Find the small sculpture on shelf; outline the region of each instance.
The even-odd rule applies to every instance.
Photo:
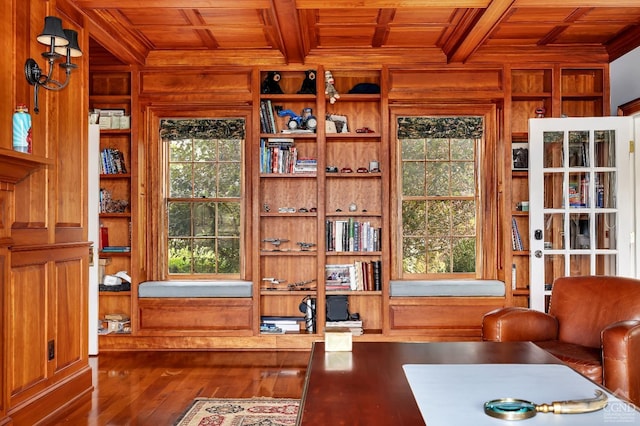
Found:
[[[311,94],[316,95],[316,70],[306,70],[305,73],[305,78],[302,83],[300,90],[296,93],[301,94]]]
[[[127,200],[113,200],[110,191],[105,189],[101,189],[99,194],[100,198],[100,213],[121,213],[125,212],[129,204]]]
[[[327,70],[325,73],[325,94],[329,96],[329,102],[333,105],[340,96],[337,90],[334,85],[335,81],[331,71]]]
[[[269,71],[263,81],[261,88],[261,94],[284,94],[278,82],[281,80],[281,74],[276,71]]]
[[[284,242],[288,242],[289,240],[288,239],[274,238],[266,238],[261,241],[264,242],[271,243],[274,248],[270,251],[281,251],[280,245]]]
[[[297,244],[301,247],[301,251],[310,251],[310,248],[316,245],[315,243],[309,242],[297,242]]]

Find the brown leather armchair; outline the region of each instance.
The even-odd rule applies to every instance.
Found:
[[[532,341],[590,379],[600,384],[620,396],[640,405],[640,280],[620,277],[588,276],[559,278],[554,283],[548,314],[526,308],[512,307],[502,308],[488,313],[484,316],[482,326],[482,339],[489,341]]]

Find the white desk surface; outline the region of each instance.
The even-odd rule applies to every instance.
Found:
[[[523,426],[552,425],[590,426],[595,425],[640,425],[640,412],[607,391],[608,404],[604,409],[593,413],[577,414],[568,414],[538,413],[530,419],[508,421],[491,417],[484,413],[484,403],[490,400],[509,397],[526,400],[538,404],[575,399],[593,398],[596,389],[604,390],[565,365],[540,364],[405,364],[403,368],[413,394],[427,426],[505,426],[518,424]]]

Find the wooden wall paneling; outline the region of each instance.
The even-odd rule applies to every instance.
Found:
[[[390,317],[392,332],[396,334],[400,333],[442,335],[453,336],[460,332],[460,337],[472,337],[478,341],[480,337],[482,316],[487,312],[505,305],[504,298],[473,297],[465,298],[435,297],[421,298],[394,298],[390,305]]]
[[[50,277],[47,272],[47,260],[40,259],[29,264],[12,268],[11,278],[8,284],[10,301],[9,308],[6,314],[8,322],[7,356],[8,390],[10,397],[10,406],[14,406],[24,402],[45,390],[48,384],[48,363],[43,358],[47,352],[47,342],[50,337],[48,333],[47,310],[47,297]]]
[[[86,283],[88,282],[88,266],[85,251],[86,247],[79,247],[75,256],[53,263],[55,281],[52,301],[55,314],[52,322],[56,345],[54,374],[66,372],[77,369],[88,355],[88,307],[86,301],[88,297],[88,291]]]
[[[426,100],[445,100],[449,101],[467,99],[500,99],[504,97],[503,67],[476,67],[460,68],[450,67],[441,69],[436,67],[432,69],[390,69],[389,77],[388,98],[390,102],[402,100],[413,100],[419,102]]]
[[[209,334],[219,332],[230,332],[230,335],[239,330],[251,331],[253,327],[252,318],[252,299],[216,298],[180,299],[162,299],[144,298],[139,301],[140,317],[140,331],[145,332],[149,330],[174,330],[188,332],[197,331],[201,333],[205,331]]]

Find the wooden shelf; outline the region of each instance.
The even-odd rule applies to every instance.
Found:
[[[111,173],[109,174],[102,174],[100,175],[100,179],[131,179],[131,174],[129,173]]]
[[[109,213],[105,212],[103,213],[99,213],[99,217],[102,218],[130,218],[132,213],[128,212]]]
[[[103,296],[126,297],[130,297],[131,295],[131,291],[99,291],[99,295],[102,297]]]
[[[47,158],[25,153],[0,148],[0,182],[6,182],[12,184],[16,184],[22,180],[35,170],[41,167],[53,164],[53,160]]]
[[[100,129],[100,136],[119,135],[130,135],[131,131],[130,127],[125,129]]]

